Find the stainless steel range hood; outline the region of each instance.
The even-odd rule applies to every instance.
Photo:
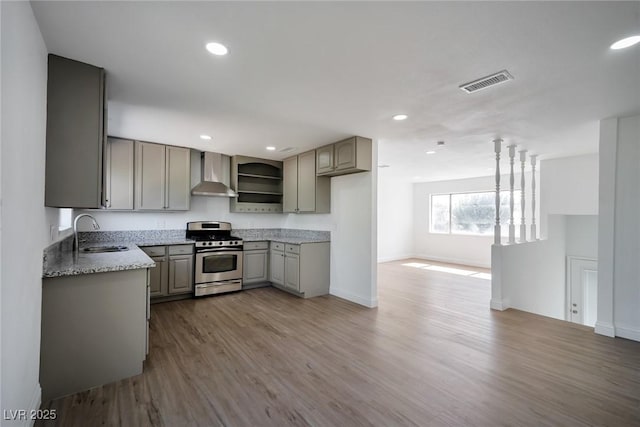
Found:
[[[191,189],[191,194],[197,196],[237,197],[237,193],[229,188],[230,180],[230,157],[219,153],[205,152],[201,152],[201,182]]]

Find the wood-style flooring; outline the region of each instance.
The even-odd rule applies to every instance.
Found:
[[[57,410],[58,420],[41,425],[79,426],[116,425],[131,426],[593,426],[640,426],[640,343],[595,335],[591,328],[513,310],[498,312],[488,309],[491,281],[401,265],[402,261],[379,265],[379,307],[371,310],[332,296],[302,300],[270,287],[215,297],[158,304],[152,307],[151,350],[142,375],[47,403],[43,407]]]

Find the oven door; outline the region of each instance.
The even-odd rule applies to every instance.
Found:
[[[195,284],[239,279],[242,279],[243,252],[233,249],[226,250],[224,249],[213,249],[209,250],[204,250],[196,253],[195,258]]]

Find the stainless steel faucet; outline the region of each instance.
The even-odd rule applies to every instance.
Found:
[[[96,220],[92,215],[84,213],[79,215],[75,217],[73,224],[74,240],[73,245],[73,249],[76,254],[79,250],[79,244],[77,232],[77,224],[79,219],[83,217],[87,217],[91,218],[92,222],[92,225],[94,230],[98,230],[100,229],[99,225]]]

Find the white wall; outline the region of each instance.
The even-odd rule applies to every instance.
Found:
[[[377,307],[377,282],[376,263],[377,259],[376,246],[377,239],[376,226],[376,180],[375,171],[371,172],[336,177],[332,179],[332,215],[335,219],[335,230],[332,234],[331,249],[331,286],[330,293],[368,307]]]
[[[39,363],[43,248],[50,243],[49,228],[58,226],[58,210],[44,208],[44,177],[45,153],[47,52],[29,2],[0,2],[1,13],[2,91],[2,151],[1,182],[2,264],[1,358],[2,372],[2,409],[37,409],[40,400]],[[11,425],[11,421],[3,421],[3,425]]]
[[[540,222],[541,236],[547,236],[547,215],[553,214],[574,215],[598,215],[598,198],[599,162],[598,153],[540,161]]]
[[[233,228],[302,228],[331,231],[332,223],[330,214],[319,215],[313,214],[265,214],[229,213],[229,198],[193,196],[191,200],[191,210],[183,212],[122,212],[98,210],[84,211],[92,214],[99,223],[101,230],[141,230],[164,229],[185,229],[187,222],[208,220],[219,221],[227,221],[232,223]],[[79,223],[79,229],[87,231],[92,230],[90,221]]]
[[[494,240],[493,236],[474,236],[439,234],[429,232],[430,210],[430,195],[434,194],[485,191],[495,191],[495,176],[489,176],[468,179],[422,183],[414,183],[414,212],[413,219],[414,241],[414,255],[420,258],[491,268],[491,246]],[[526,203],[525,214],[528,234],[531,214],[531,174],[525,171],[525,193]],[[509,190],[509,176],[504,174],[501,178],[501,190]],[[508,236],[507,218],[501,218],[503,239]],[[516,189],[520,188],[520,175],[516,174]],[[520,218],[514,219],[517,228],[520,222]],[[518,199],[515,203],[521,203]]]
[[[598,320],[596,324],[596,332],[612,336],[619,336],[640,341],[640,262],[640,224],[640,148],[640,115],[629,117],[601,121],[600,158],[600,212],[598,254],[599,258],[598,285]]]
[[[382,173],[378,174],[378,200],[377,204],[378,216],[378,262],[383,262],[409,258],[413,256],[413,183],[386,176]]]
[[[560,215],[549,216],[550,238],[522,244],[510,245],[492,245],[492,291],[491,308],[499,310],[513,308],[546,316],[564,320],[565,316],[565,217]]]
[[[565,238],[566,246],[566,255],[587,258],[597,259],[598,251],[598,215],[565,215],[566,234]]]

